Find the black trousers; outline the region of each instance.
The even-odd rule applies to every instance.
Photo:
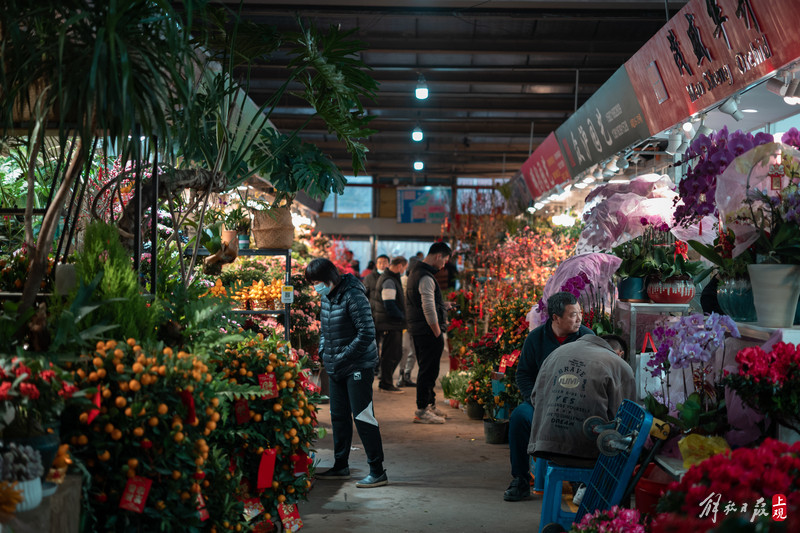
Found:
[[[424,409],[427,405],[435,404],[435,398],[434,387],[439,374],[441,356],[443,352],[444,344],[444,338],[441,333],[437,338],[431,333],[419,335],[412,335],[417,356],[418,365],[416,405],[418,409]]]
[[[380,359],[380,365],[381,371],[379,385],[382,388],[393,388],[392,377],[402,357],[402,330],[385,330],[380,333],[382,340]]]
[[[329,390],[335,464],[336,469],[348,466],[349,455],[353,436],[353,420],[365,451],[371,472],[378,475],[383,473],[382,463],[384,459],[380,431],[373,409],[372,386],[375,372],[370,368],[354,372],[343,379],[337,379],[330,375]]]

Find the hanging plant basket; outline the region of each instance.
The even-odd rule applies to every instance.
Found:
[[[294,226],[292,222],[291,212],[288,206],[284,206],[263,210],[254,211],[252,233],[257,248],[264,249],[290,249],[294,240]]]

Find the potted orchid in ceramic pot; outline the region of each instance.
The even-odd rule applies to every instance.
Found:
[[[720,216],[735,235],[734,256],[749,248],[756,262],[748,266],[759,324],[768,327],[789,327],[794,321],[800,296],[800,177],[800,152],[790,144],[770,143],[753,148],[735,159],[719,177],[716,195]],[[783,140],[800,146],[800,132],[794,129],[783,136]]]

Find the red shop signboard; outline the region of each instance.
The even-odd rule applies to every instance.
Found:
[[[558,184],[569,181],[571,177],[559,147],[555,134],[551,132],[521,167],[521,174],[533,198],[536,199]]]
[[[679,12],[625,64],[651,134],[659,132],[721,101],[800,57],[800,0],[692,0]]]

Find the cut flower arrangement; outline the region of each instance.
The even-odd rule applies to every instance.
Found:
[[[750,406],[780,423],[800,432],[800,349],[791,344],[779,342],[768,353],[760,347],[749,347],[739,351],[736,358],[739,368],[738,372],[727,374],[722,383],[732,388]]]

